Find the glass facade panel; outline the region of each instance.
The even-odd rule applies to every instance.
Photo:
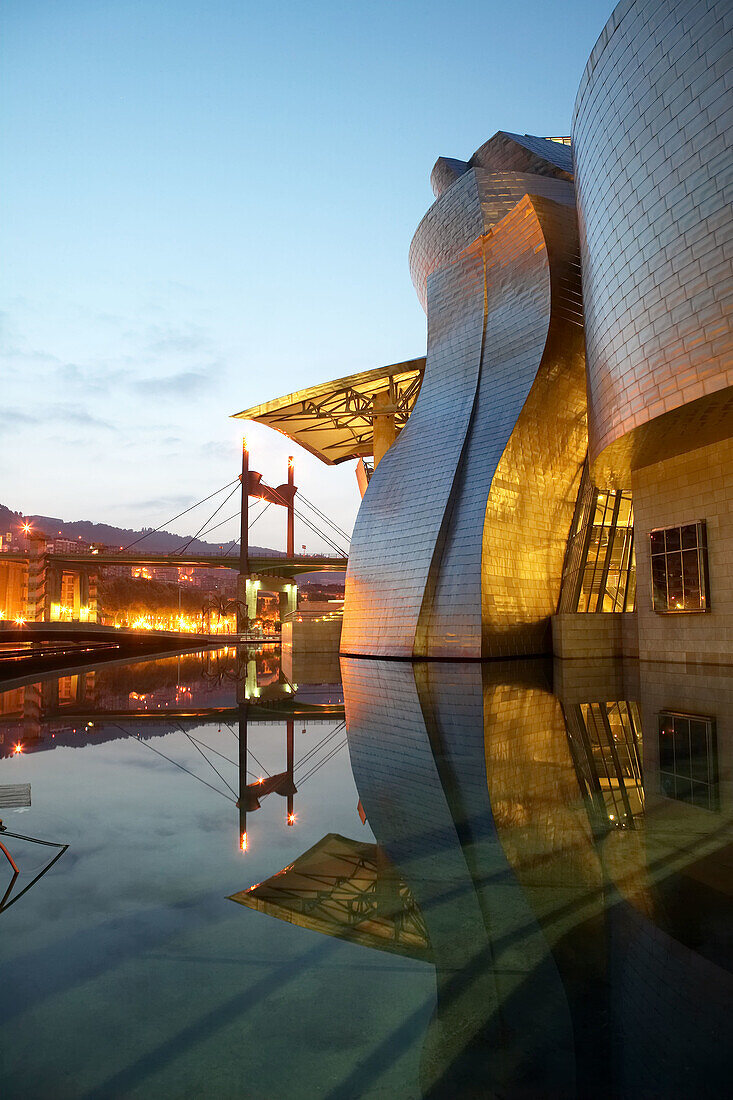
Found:
[[[684,607],[683,597],[682,574],[682,563],[681,554],[678,550],[667,554],[667,600],[669,609],[680,609]]]
[[[709,605],[707,589],[707,555],[706,524],[702,521],[698,523],[652,531],[650,537],[652,595],[653,609],[660,612],[697,612],[707,610]]]
[[[697,547],[697,524],[691,524],[681,528],[681,545],[683,550]]]
[[[666,797],[691,804],[714,812],[719,809],[719,796],[717,750],[714,719],[705,717],[668,713],[659,714],[659,758],[661,791]]]
[[[631,494],[625,491],[606,492],[597,489],[590,480],[587,465],[584,469],[566,554],[559,608],[560,612],[610,612],[631,611],[635,608],[636,572],[633,533],[633,508]],[[662,554],[664,550],[664,541],[662,537]]]
[[[665,548],[667,553],[680,550],[681,546],[681,529],[677,527],[666,529],[665,534]]]
[[[587,802],[595,830],[602,833],[615,828],[635,828],[637,819],[644,813],[644,793],[641,746],[641,727],[637,703],[624,701],[587,703],[567,705],[564,709],[570,745],[577,776]]]
[[[650,536],[651,550],[652,556],[659,554],[663,554],[665,548],[664,535],[663,531],[656,530],[651,532]]]

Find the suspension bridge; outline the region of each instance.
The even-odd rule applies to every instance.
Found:
[[[155,527],[147,529],[130,543],[119,548],[93,547],[86,553],[55,552],[48,548],[48,536],[25,525],[27,549],[0,554],[0,572],[21,571],[15,585],[25,606],[6,609],[0,627],[0,641],[59,641],[60,621],[82,640],[109,641],[95,636],[99,633],[98,584],[103,570],[113,568],[191,568],[232,570],[238,573],[235,603],[237,638],[245,640],[257,615],[257,598],[264,592],[278,596],[280,621],[297,610],[297,576],[305,573],[344,572],[348,561],[348,534],[295,486],[294,459],[289,457],[286,483],[269,485],[260,473],[250,468],[248,445],[243,439],[241,472],[235,478]],[[250,553],[250,532],[272,505],[286,512],[286,553]],[[180,545],[167,554],[150,550],[150,538],[206,505],[213,505],[193,535],[182,538]],[[327,546],[326,554],[295,554],[295,520],[311,535],[315,535]],[[201,541],[238,521],[239,533],[217,553],[201,552]],[[191,631],[145,631],[150,638],[160,633],[162,642]],[[237,510],[221,518],[235,495],[239,497]],[[4,585],[9,592],[11,576]]]

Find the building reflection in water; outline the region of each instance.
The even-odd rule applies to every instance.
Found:
[[[259,910],[360,944],[430,959],[436,971],[437,1003],[422,1046],[421,1087],[424,1096],[722,1095],[730,1073],[728,1010],[731,1003],[731,768],[733,681],[722,669],[681,673],[679,668],[645,663],[640,685],[638,665],[564,663],[553,668],[543,661],[482,664],[406,663],[341,658],[349,747],[361,804],[378,843],[373,845],[330,834],[282,872],[232,899]]]
[[[1,754],[88,745],[127,735],[152,743],[162,734],[227,723],[239,741],[239,787],[222,792],[230,801],[232,844],[247,834],[247,819],[270,793],[282,796],[286,821],[295,817],[303,781],[343,747],[343,717],[361,813],[377,843],[329,833],[282,871],[232,899],[270,915],[358,944],[420,960],[436,968],[436,1008],[422,1040],[420,1089],[425,1096],[721,1095],[729,1076],[728,1009],[731,1002],[731,780],[733,679],[724,670],[634,663],[585,664],[580,662],[410,663],[343,658],[295,680],[283,673],[274,654],[226,650],[159,661],[67,670],[64,676],[11,685],[0,696]],[[250,727],[259,721],[277,724],[278,762],[273,775],[258,774],[248,743]],[[296,759],[295,725],[328,718],[329,729]],[[8,805],[30,805],[30,791],[0,791]]]

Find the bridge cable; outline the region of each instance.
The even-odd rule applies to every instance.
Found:
[[[310,530],[325,541],[340,556],[348,556],[346,551],[332,540],[330,536],[318,527],[306,516],[294,507],[294,514],[308,526]],[[304,503],[309,507],[339,535],[350,541],[350,536],[331,521],[303,496]],[[205,525],[191,539],[208,534],[240,516],[240,512],[236,512],[226,519],[221,521],[212,527]],[[273,502],[269,500],[249,524],[248,531],[258,521]],[[273,487],[263,483],[264,486],[272,491],[278,499],[277,502],[286,506],[287,502],[282,497]],[[228,556],[237,542],[235,538],[223,556]],[[179,553],[184,551],[188,544],[173,553]],[[214,515],[221,509],[219,507]]]
[[[208,534],[234,519],[239,518],[241,514],[240,510],[211,527],[207,527],[201,534]],[[259,517],[265,509],[258,513],[249,525],[251,527]]]
[[[298,510],[294,508],[294,514],[334,550],[340,556],[346,557],[348,555],[346,550],[332,539],[328,534],[316,525],[308,517]]]
[[[252,756],[255,762],[264,774],[269,778],[270,774],[260,762],[248,746],[248,755]],[[235,738],[237,741],[239,736],[228,723],[224,722],[227,727]]]
[[[272,502],[266,502],[264,508],[259,512],[248,526],[248,530],[252,528],[256,522],[260,519],[271,505]]]
[[[220,488],[206,497],[185,509],[179,514],[164,522],[158,527],[145,532],[137,539],[123,547],[123,551],[127,550],[149,536],[162,530],[168,524],[174,522],[181,517],[220,493],[230,486],[240,481],[238,477],[234,482],[230,482]]]
[[[330,537],[320,530],[305,516],[293,507],[293,513],[304,523],[320,538],[329,545],[340,556],[344,557],[348,556],[345,550],[334,542]],[[274,495],[279,503],[288,507],[288,503],[277,491],[274,487],[264,484]]]
[[[339,535],[350,541],[351,537],[342,529],[336,524],[298,489],[297,497],[305,503],[309,507]]]
[[[235,767],[239,767],[238,762],[215,749],[206,742],[200,741],[189,734],[192,740]]]
[[[220,779],[236,798],[236,793],[227,781],[221,774],[212,762],[204,753],[196,741],[183,727],[178,721],[177,724],[179,728],[197,750],[205,761],[214,771]]]
[[[347,737],[342,742],[334,748],[303,777],[298,780],[300,789],[305,781],[310,778],[335,756],[347,743]]]
[[[294,765],[294,772],[304,766],[315,753],[343,729],[346,722],[342,721],[332,730],[327,734],[307,753]]]
[[[188,769],[152,746],[149,742],[143,741],[140,735],[132,733],[116,723],[109,723],[113,726],[118,729],[124,734],[133,738],[165,760],[200,782],[216,793],[230,801],[237,802],[233,799],[228,795]]]
[[[196,533],[189,538],[183,545],[172,552],[172,556],[183,554],[190,544],[197,539],[203,530],[209,525],[211,521],[238,489],[236,483],[235,486],[227,496],[217,507]]]
[[[293,513],[320,538],[325,542],[335,551],[338,556],[344,557],[348,556],[347,551],[342,547],[336,543],[323,531],[316,526],[304,515],[295,508]]]
[[[239,511],[222,521],[212,527],[208,528],[194,537],[199,537],[200,534],[206,535],[229,522],[240,517],[241,512]],[[256,514],[253,520],[249,523],[248,530],[252,528],[261,517],[270,505],[269,501],[262,510]],[[238,541],[236,537],[230,544],[228,549],[222,556],[228,556],[232,548]]]

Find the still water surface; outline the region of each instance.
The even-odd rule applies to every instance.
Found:
[[[0,946],[0,1095],[4,1097],[174,1097],[634,1097],[727,1095],[731,1068],[731,963],[733,678],[723,670],[647,665],[455,664],[323,659],[282,675],[276,651],[225,651],[96,668],[11,686],[0,695],[0,838],[20,872],[0,853]],[[57,862],[20,896],[59,851]]]

